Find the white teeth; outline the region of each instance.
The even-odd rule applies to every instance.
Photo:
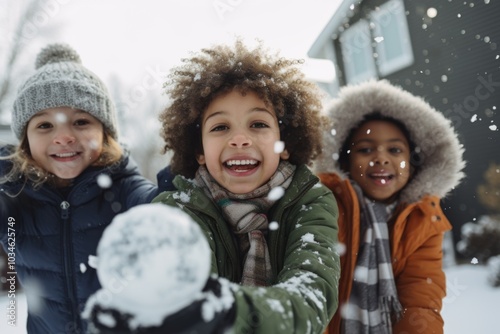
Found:
[[[70,152],[72,153],[68,153],[54,154],[58,157],[61,157],[62,158],[75,156],[77,154],[74,152]]]
[[[238,165],[256,165],[258,162],[255,160],[230,160],[225,163],[229,166]]]

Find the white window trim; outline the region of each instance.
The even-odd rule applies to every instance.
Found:
[[[366,19],[361,19],[343,32],[339,39],[340,43],[346,79],[347,83],[358,83],[373,78],[377,78],[377,71],[373,55],[372,40],[369,23]],[[361,53],[366,66],[366,71],[357,74],[356,66],[351,57],[353,53]]]
[[[375,47],[378,57],[377,63],[380,76],[386,76],[413,64],[414,60],[410,37],[403,0],[390,0],[379,7],[379,10],[375,11],[370,14],[373,27],[374,38],[383,37],[382,26],[388,17],[396,19],[402,39],[399,41],[401,42],[402,54],[396,58],[388,59],[384,48],[384,40],[377,43]]]

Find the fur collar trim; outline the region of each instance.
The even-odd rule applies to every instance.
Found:
[[[464,147],[460,143],[450,121],[421,98],[414,95],[384,80],[377,81],[373,80],[361,84],[343,87],[336,98],[327,106],[326,111],[333,124],[331,130],[325,133],[323,154],[315,162],[315,172],[335,172],[346,178],[346,174],[340,170],[336,158],[351,129],[363,120],[364,116],[375,111],[400,121],[407,127],[411,139],[420,150],[421,162],[418,173],[401,192],[401,201],[408,202],[416,202],[425,195],[433,195],[443,198],[457,185],[464,176],[463,169],[465,165],[463,158]]]

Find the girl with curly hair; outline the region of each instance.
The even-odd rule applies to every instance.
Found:
[[[268,52],[261,43],[252,49],[237,40],[233,47],[220,45],[205,49],[183,60],[184,64],[172,70],[165,89],[172,100],[161,116],[166,151],[172,151],[171,169],[177,175],[173,182],[177,190],[162,193],[154,201],[181,208],[195,220],[205,233],[211,249],[211,273],[204,291],[221,302],[207,318],[208,298],[203,298],[174,314],[167,315],[160,326],[152,328],[130,328],[133,316],[95,305],[92,318],[97,332],[180,332],[221,333],[228,328],[237,333],[322,333],[337,308],[337,287],[339,276],[339,256],[336,250],[337,236],[337,206],[331,191],[320,184],[307,165],[321,152],[323,123],[320,114],[321,104],[316,86],[306,80],[297,67],[301,62],[282,58]],[[113,316],[116,320],[112,326],[99,320],[101,315]]]

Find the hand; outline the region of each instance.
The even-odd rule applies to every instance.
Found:
[[[140,327],[133,329],[129,327],[130,321],[135,317],[131,314],[123,313],[116,309],[104,308],[96,303],[91,310],[89,322],[89,333],[100,334],[126,334],[136,333],[155,334],[176,333],[181,334],[186,333],[222,333],[234,323],[235,315],[235,306],[233,294],[230,288],[230,284],[226,279],[213,277],[209,277],[203,290],[202,297],[176,313],[166,316],[162,324],[157,327]]]

